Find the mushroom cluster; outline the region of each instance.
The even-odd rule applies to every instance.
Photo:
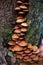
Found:
[[[28,11],[28,6],[29,4],[27,0],[23,1],[25,0],[17,0],[17,2],[18,6],[14,9],[16,10],[18,15],[16,19],[16,24],[13,29],[12,37],[11,41],[8,42],[9,46],[10,44],[9,50],[10,50],[15,53],[17,58],[20,59],[21,59],[26,62],[34,63],[35,62],[39,62],[43,60],[43,49],[40,48],[42,47],[38,48],[38,47],[33,45],[25,40],[24,37],[26,34],[28,25],[27,20],[25,17],[25,13],[26,15],[27,13],[29,10]]]

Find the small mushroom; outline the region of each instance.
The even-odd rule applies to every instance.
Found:
[[[21,5],[20,8],[22,9],[26,9],[28,8],[24,5]]]
[[[19,40],[23,40],[23,37],[20,37]]]
[[[31,56],[32,54],[33,53],[29,53],[28,56]]]
[[[21,23],[27,20],[25,19],[27,18],[22,18],[24,19],[17,19],[16,21],[17,23]]]
[[[8,44],[11,45],[15,45],[17,43],[13,41],[9,41]]]
[[[18,13],[18,14],[23,15],[26,13],[22,11],[21,11],[19,12]]]
[[[27,48],[24,52],[26,53],[30,53],[31,51]]]
[[[15,10],[18,10],[16,11],[20,10],[20,7],[16,7]]]
[[[32,49],[32,44],[30,43],[28,43],[28,47],[31,51]]]
[[[14,52],[17,51],[22,51],[24,49],[18,45],[15,45],[13,48],[11,47],[8,49]]]
[[[12,29],[19,29],[20,27],[21,26],[17,25]]]
[[[20,1],[17,1],[18,4],[22,4],[22,1],[18,0]]]
[[[35,61],[38,61],[39,57],[38,59],[38,56],[33,57],[35,58],[31,58]]]
[[[24,12],[28,12],[30,10],[26,9],[28,10],[23,10]]]
[[[31,64],[32,60],[33,59],[27,58],[29,59],[25,59],[24,58],[25,62],[30,62]]]
[[[22,27],[21,30],[21,32],[27,32],[27,28]]]
[[[18,16],[17,19],[23,19],[23,16]]]
[[[38,48],[38,47],[34,45],[33,47],[32,45],[32,50],[37,52]]]
[[[28,25],[28,23],[26,21],[25,23],[21,23],[21,26],[27,27]]]
[[[36,55],[32,54],[34,55],[29,56],[32,58],[36,57]]]
[[[20,37],[16,34],[12,34],[12,40],[17,39]]]
[[[25,61],[26,60],[29,59],[28,55],[26,56],[24,56]]]
[[[14,29],[14,33],[21,33],[21,30],[20,29],[16,29],[15,31]]]
[[[25,2],[26,3],[21,3],[24,5],[29,5],[29,3]]]
[[[19,59],[23,59],[22,55],[18,54],[17,55],[18,60]]]
[[[22,56],[24,57],[28,54],[23,53]]]
[[[24,36],[25,34],[24,33],[20,33],[20,36]]]
[[[42,56],[41,58],[40,56],[38,60],[39,62],[43,60]]]
[[[14,48],[13,50],[14,46],[10,46],[12,47],[9,47],[9,50],[13,52],[14,52]]]
[[[24,40],[21,40],[19,44],[19,45],[25,47],[23,46],[27,46],[28,43]]]
[[[34,54],[38,54],[40,51],[38,48],[37,51],[33,51],[32,53]]]

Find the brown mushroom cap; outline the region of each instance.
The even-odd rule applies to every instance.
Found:
[[[24,58],[25,63],[26,62],[30,62],[31,64],[32,61],[33,60],[29,58],[27,59]]]
[[[12,48],[11,46],[9,49],[10,50],[14,51],[12,52],[17,51],[22,51],[24,49],[18,45],[16,45]]]
[[[38,61],[39,57],[38,59],[38,56],[36,56],[32,59],[35,61]]]
[[[21,26],[27,27],[28,25],[28,23],[24,22],[26,23],[21,23]]]
[[[29,3],[25,2],[26,3],[21,3],[24,5],[29,5]]]
[[[19,19],[24,18],[22,16],[18,16],[17,19]]]
[[[32,54],[33,53],[29,53],[28,56],[31,56]]]
[[[21,41],[20,41],[19,45],[22,46],[27,46],[28,43],[24,40],[23,40]]]
[[[26,60],[29,59],[28,55],[26,56],[24,56],[25,61]]]
[[[31,51],[27,48],[24,52],[26,53],[30,53]]]
[[[28,54],[23,53],[22,56],[24,57]]]
[[[14,46],[10,46],[12,47],[9,47],[9,51],[10,49],[13,53],[14,52],[14,48],[13,50]]]
[[[20,29],[16,29],[15,31],[14,29],[14,33],[21,33],[21,30]]]
[[[38,48],[37,51],[33,51],[32,53],[34,54],[38,54],[40,51]]]
[[[21,11],[17,13],[21,15],[25,14],[25,12]]]
[[[13,41],[9,41],[8,44],[11,45],[15,45],[17,43]]]
[[[30,10],[26,9],[28,10],[23,10],[24,12],[28,12]]]
[[[20,36],[24,36],[25,34],[24,33],[20,33]]]
[[[20,10],[20,7],[16,7],[15,10]]]
[[[23,37],[20,37],[19,40],[23,40]]]
[[[32,55],[29,57],[33,58],[37,56],[36,55]]]
[[[17,25],[12,29],[19,29],[21,27]]]
[[[33,47],[32,45],[32,50],[35,51],[39,50],[38,49],[38,47],[34,45]]]
[[[20,1],[17,1],[18,4],[22,4],[22,1],[18,0]]]
[[[21,23],[27,20],[25,19],[27,18],[22,18],[24,19],[17,19],[16,21],[17,23]]]
[[[21,30],[21,32],[26,32],[27,30],[27,28],[22,27]]]
[[[17,55],[18,60],[19,59],[23,59],[22,55],[18,54]]]
[[[32,44],[30,43],[29,42],[28,47],[31,51],[32,49]]]
[[[20,37],[16,34],[12,34],[12,40],[17,39]]]
[[[26,9],[28,8],[24,5],[21,5],[20,8],[22,9]]]

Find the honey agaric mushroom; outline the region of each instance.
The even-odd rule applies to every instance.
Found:
[[[32,48],[32,44],[30,42],[28,45],[29,50],[30,49]]]
[[[25,40],[21,40],[23,41],[20,41],[19,45],[25,47],[23,46],[27,46],[27,42]]]
[[[23,37],[20,37],[19,40],[23,40]]]
[[[16,11],[20,10],[20,7],[16,7],[15,10],[18,10]]]
[[[22,55],[18,54],[17,57],[19,59],[23,59]]]
[[[33,58],[37,56],[36,55],[32,55],[29,57]]]
[[[23,17],[22,16],[18,16],[17,19],[22,19]]]
[[[15,31],[14,29],[14,33],[21,33],[21,30],[20,29],[16,29]]]
[[[26,53],[30,53],[31,51],[27,48],[24,52]]]
[[[37,51],[33,51],[32,53],[34,54],[38,54],[40,51],[38,48]]]
[[[9,47],[10,45],[9,50],[12,50],[10,51],[15,52],[17,58],[22,59],[23,59],[23,61],[31,63],[39,62],[43,60],[43,46],[41,45],[42,46],[38,48],[37,46],[33,45],[32,44],[27,42],[24,37],[26,30],[27,32],[27,27],[30,23],[29,24],[26,22],[26,18],[24,18],[25,14],[29,11],[28,8],[28,4],[27,0],[17,0],[17,2],[19,6],[18,6],[14,9],[16,10],[18,15],[16,19],[16,24],[13,30],[12,38],[11,41],[8,42]]]
[[[12,34],[12,40],[17,39],[20,37],[16,34]]]
[[[24,5],[29,5],[29,3],[25,2],[26,3],[21,3]]]
[[[38,49],[38,47],[34,45],[33,47],[32,45],[32,50],[35,51],[39,50]]]
[[[21,32],[26,32],[27,30],[27,28],[22,27],[21,30]]]
[[[26,63],[27,62],[32,62],[32,59],[28,58],[29,59],[24,59]]]
[[[23,53],[22,56],[24,57],[28,54]]]
[[[25,34],[24,33],[20,33],[20,36],[24,36]]]
[[[24,59],[29,59],[28,56],[29,55],[25,56],[24,55]]]
[[[39,57],[38,59],[38,56],[36,56],[32,59],[35,61],[38,61]]]
[[[8,49],[14,52],[17,51],[22,51],[23,49],[21,46],[17,45],[16,44],[13,48],[11,47]]]
[[[22,4],[22,1],[18,0],[20,1],[17,1],[18,4]]]
[[[32,54],[33,53],[29,53],[28,56],[31,56]]]
[[[22,9],[26,9],[28,8],[24,5],[21,5],[20,8]]]
[[[21,23],[27,20],[25,19],[27,18],[22,18],[24,19],[17,19],[16,21],[17,23]]]
[[[17,25],[12,29],[19,29],[21,27]]]
[[[21,11],[19,12],[18,13],[18,14],[23,15],[26,13],[22,11]]]
[[[24,22],[25,23],[21,23],[21,26],[27,27],[28,25],[28,23]]]
[[[13,41],[9,41],[8,44],[11,45],[15,45],[17,43]]]
[[[30,10],[26,9],[28,10],[23,10],[24,12],[28,12]]]

